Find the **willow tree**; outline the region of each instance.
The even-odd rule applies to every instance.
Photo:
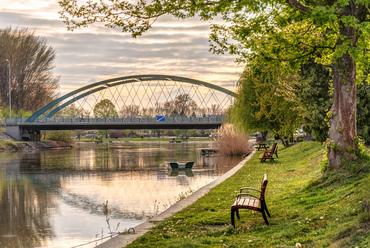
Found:
[[[232,110],[231,119],[236,125],[247,133],[258,131],[263,131],[263,136],[267,136],[267,130],[271,131],[280,138],[285,147],[289,144],[285,137],[291,136],[296,129],[300,126],[302,118],[300,114],[301,110],[294,98],[294,91],[293,87],[296,83],[295,77],[286,77],[280,74],[280,63],[264,63],[257,60],[253,63],[249,63],[245,69],[239,80],[238,94]]]
[[[323,55],[321,62],[331,67],[333,76],[334,100],[330,112],[330,124],[328,150],[329,168],[338,168],[342,163],[343,159],[351,160],[356,158],[356,133],[355,129],[356,109],[356,81],[362,76],[355,69],[367,67],[368,55],[366,51],[368,47],[369,10],[370,2],[366,0],[324,0],[320,1],[310,0],[242,0],[238,1],[208,0],[190,0],[170,1],[166,0],[140,1],[119,0],[97,1],[89,1],[82,3],[77,0],[63,0],[59,3],[63,9],[61,15],[70,29],[87,26],[96,22],[102,22],[108,27],[120,27],[123,32],[131,32],[133,37],[137,37],[152,27],[153,23],[161,16],[169,14],[179,18],[189,18],[197,15],[203,20],[210,20],[218,15],[228,23],[212,25],[211,42],[211,51],[218,53],[227,52],[240,55],[239,61],[248,60],[253,53],[257,51],[268,59],[275,59],[290,62],[293,67],[300,63],[303,58],[314,56],[319,49]]]

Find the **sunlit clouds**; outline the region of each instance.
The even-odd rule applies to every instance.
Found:
[[[65,93],[93,82],[115,77],[144,74],[166,74],[187,77],[208,82],[233,90],[236,82],[243,69],[243,65],[239,65],[234,62],[235,57],[227,55],[215,55],[209,52],[208,36],[210,31],[210,23],[198,21],[197,19],[181,20],[167,16],[159,19],[149,31],[142,36],[135,39],[128,34],[120,32],[119,28],[109,29],[102,24],[95,24],[86,28],[68,31],[58,14],[60,10],[57,1],[49,1],[45,0],[33,1],[16,0],[10,1],[0,0],[0,28],[5,28],[11,26],[15,28],[27,28],[38,36],[46,39],[48,43],[56,50],[55,73],[61,76],[60,84],[61,95]]]

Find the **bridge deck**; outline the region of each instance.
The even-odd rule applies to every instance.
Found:
[[[87,119],[79,118],[50,118],[38,119],[33,122],[25,122],[25,119],[5,119],[6,126],[18,126],[25,130],[77,130],[106,129],[214,129],[220,127],[223,121],[223,117],[218,116],[216,117],[166,117],[164,121],[159,121],[155,118],[85,118]]]

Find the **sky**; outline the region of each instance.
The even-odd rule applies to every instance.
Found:
[[[210,31],[210,23],[200,21],[196,19],[179,20],[173,17],[167,16],[159,19],[152,28],[142,36],[135,39],[128,34],[121,32],[119,28],[113,29],[107,28],[100,24],[95,24],[86,28],[81,28],[72,32],[67,30],[66,26],[59,17],[60,8],[57,0],[0,0],[0,29],[12,26],[12,28],[27,28],[37,36],[46,39],[47,43],[56,50],[56,56],[54,73],[60,76],[60,91],[61,95],[91,83],[115,77],[148,74],[162,74],[180,76],[205,81],[235,91],[235,85],[245,65],[235,63],[235,57],[230,55],[216,55],[209,52],[208,38]]]

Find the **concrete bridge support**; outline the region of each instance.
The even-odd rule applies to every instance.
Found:
[[[5,132],[6,134],[14,139],[19,141],[22,140],[22,135],[21,137],[22,132],[22,128],[19,126],[12,126],[14,125],[10,126],[8,124],[5,128]]]
[[[40,130],[23,130],[23,128],[21,126],[17,125],[7,125],[5,128],[5,133],[9,136],[18,141],[24,140],[27,141],[40,141],[41,137],[41,135]]]

